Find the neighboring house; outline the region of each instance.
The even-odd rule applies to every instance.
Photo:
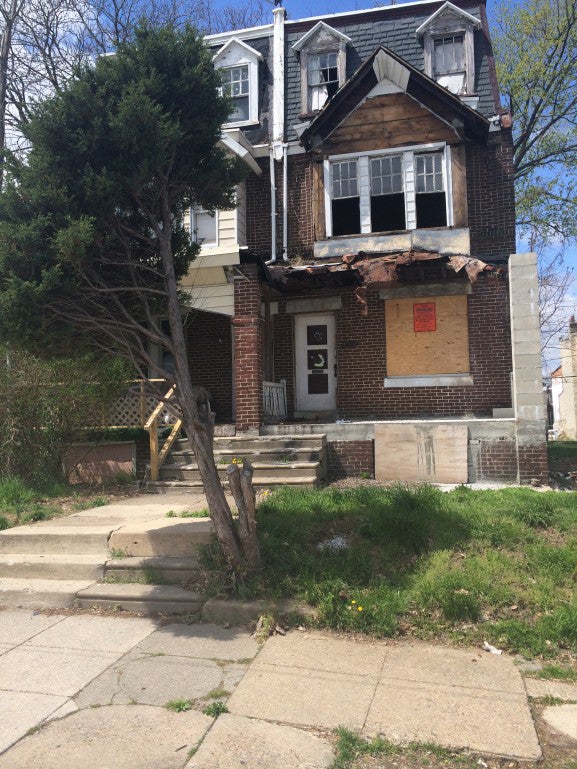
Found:
[[[560,339],[560,355],[562,363],[551,375],[551,387],[554,417],[553,429],[557,438],[564,439],[577,440],[577,323],[572,315],[569,324],[568,336]]]
[[[416,2],[300,20],[287,20],[284,8],[275,8],[271,25],[208,36],[206,40],[223,75],[223,89],[233,99],[234,111],[223,132],[223,143],[249,165],[250,173],[237,192],[238,208],[211,214],[200,209],[190,211],[191,232],[203,247],[183,284],[193,309],[188,341],[194,381],[209,388],[217,421],[235,425],[236,434],[327,434],[330,477],[364,472],[384,478],[469,481],[546,479],[545,424],[541,383],[534,255],[515,255],[511,117],[500,105],[484,2],[461,0],[453,3]]]

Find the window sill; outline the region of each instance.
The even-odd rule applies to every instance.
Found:
[[[429,250],[448,255],[463,254],[470,255],[470,240],[468,228],[441,227],[437,228],[427,228],[403,231],[390,232],[386,234],[378,233],[364,233],[355,235],[335,236],[314,243],[314,254],[315,258],[338,257],[344,253],[356,253],[360,251],[389,253],[414,249]]]
[[[420,376],[410,376],[384,377],[384,389],[395,388],[434,387],[459,386],[473,386],[473,378],[471,374],[464,373],[462,374],[444,374]]]
[[[226,123],[223,126],[223,130],[226,130],[236,128],[252,126],[256,126],[260,125],[260,120],[245,120],[247,121],[242,121]]]

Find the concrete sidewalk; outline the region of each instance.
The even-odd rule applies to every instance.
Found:
[[[446,747],[467,749],[485,756],[499,755],[520,760],[539,760],[541,751],[529,709],[524,681],[511,658],[481,652],[415,643],[399,643],[347,638],[313,630],[272,637],[260,649],[247,630],[206,624],[160,624],[153,619],[95,615],[48,616],[24,610],[0,610],[0,752],[0,769],[231,769],[327,769],[334,758],[328,732],[341,725],[367,736],[381,735],[395,742],[433,742]],[[215,719],[201,713],[205,705],[218,699],[227,702],[230,712]],[[166,702],[192,700],[192,709],[177,713],[165,708]]]

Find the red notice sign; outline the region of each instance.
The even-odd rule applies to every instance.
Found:
[[[436,330],[436,311],[434,302],[428,302],[426,303],[417,303],[413,305],[414,331],[417,332],[428,332]]]

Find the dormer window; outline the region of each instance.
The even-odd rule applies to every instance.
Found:
[[[447,2],[430,16],[416,31],[417,37],[423,40],[425,73],[453,93],[465,97],[471,96],[475,90],[474,47],[474,31],[482,26],[480,20],[449,2]]]
[[[346,46],[351,39],[337,30],[333,29],[323,22],[319,22],[291,47],[300,58],[301,80],[301,112],[305,115],[317,112],[330,100],[346,80]]]
[[[433,61],[434,79],[453,93],[461,94],[466,92],[466,74],[467,74],[465,53],[464,34],[457,34],[433,39]]]
[[[338,64],[338,52],[328,52],[309,55],[308,62],[308,107],[309,111],[315,111],[320,110],[327,100],[335,94],[339,87]]]
[[[222,93],[232,99],[233,111],[226,124],[227,127],[237,127],[259,123],[259,63],[262,59],[262,54],[237,38],[231,38],[218,52],[213,58],[214,66],[221,71],[222,85]]]
[[[249,106],[250,98],[249,71],[248,65],[243,65],[238,67],[233,67],[222,70],[222,89],[223,95],[229,96],[233,100],[234,110],[229,119],[230,122],[246,121],[250,119],[250,110]]]

